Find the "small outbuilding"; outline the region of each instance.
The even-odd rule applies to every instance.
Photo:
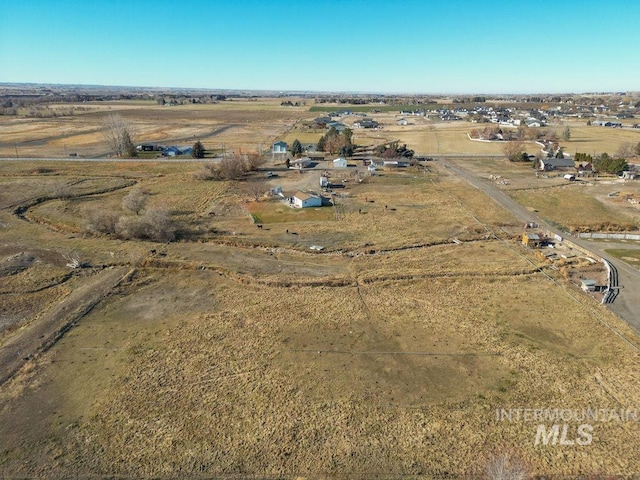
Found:
[[[290,165],[295,168],[301,169],[310,167],[312,163],[312,162],[311,158],[307,157],[303,157],[298,159],[297,159],[290,162]]]
[[[597,286],[597,282],[595,280],[591,279],[583,279],[581,282],[581,289],[584,291],[595,291]]]
[[[346,159],[342,157],[336,158],[338,159],[333,160],[333,164],[334,168],[347,168],[348,164]]]
[[[522,234],[522,244],[527,246],[530,247],[538,247],[542,244],[542,240],[538,234],[526,232]]]

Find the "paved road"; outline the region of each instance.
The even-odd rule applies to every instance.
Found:
[[[444,159],[439,162],[450,172],[459,176],[476,188],[481,190],[501,206],[509,211],[524,224],[526,222],[533,222],[538,224],[541,228],[555,233],[607,260],[618,270],[618,282],[621,287],[619,294],[613,303],[606,305],[640,333],[640,271],[626,263],[618,259],[610,257],[604,249],[617,248],[628,248],[629,244],[618,244],[598,242],[576,237],[549,225],[536,214],[519,204],[494,184],[476,176],[471,172],[461,167],[453,161]]]

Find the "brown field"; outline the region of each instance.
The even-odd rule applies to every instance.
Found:
[[[521,460],[532,475],[591,473],[631,475],[639,471],[639,422],[598,422],[591,445],[534,445],[538,422],[496,420],[496,408],[633,408],[640,393],[639,352],[613,332],[613,328],[636,346],[640,340],[626,324],[577,288],[561,270],[556,270],[508,237],[495,238],[490,231],[518,228],[518,222],[481,193],[434,163],[426,173],[419,169],[386,170],[358,185],[344,172],[332,172],[336,178],[347,177],[337,207],[292,211],[266,196],[256,203],[243,192],[244,182],[195,181],[193,163],[119,162],[115,163],[3,162],[0,166],[0,319],[0,351],[31,330],[50,311],[65,312],[65,301],[106,272],[128,271],[119,284],[48,349],[32,357],[0,391],[0,476],[35,477],[127,476],[334,478],[481,476],[490,457],[505,450]],[[149,194],[150,206],[168,205],[179,227],[179,239],[168,244],[93,236],[84,231],[84,218],[93,208],[120,212],[122,199],[135,183]],[[322,167],[302,173],[279,170],[276,178],[253,174],[266,187],[315,189]],[[579,186],[549,189],[562,207]],[[88,267],[69,270],[64,256],[76,252]],[[544,202],[534,191],[518,190],[523,202]],[[611,217],[613,211],[589,204],[596,219]],[[262,218],[263,230],[252,224],[249,212]],[[309,251],[311,245],[323,245],[323,252]],[[580,423],[570,422],[572,439]],[[12,212],[23,205],[23,219]]]
[[[280,100],[264,100],[257,102],[238,99],[221,103],[178,106],[161,106],[151,101],[90,102],[63,106],[83,108],[73,116],[37,119],[0,117],[0,156],[7,157],[20,157],[65,157],[72,153],[87,157],[107,155],[100,131],[104,117],[109,114],[119,114],[131,124],[135,139],[140,142],[158,142],[168,144],[191,145],[199,138],[206,148],[211,150],[225,148],[227,152],[266,151],[275,139],[294,125],[296,121],[309,115],[308,107],[280,107]]]
[[[603,276],[601,268],[585,262],[553,265],[519,245],[515,234],[522,225],[509,213],[435,161],[425,168],[383,169],[359,184],[352,173],[363,166],[337,171],[323,164],[304,172],[288,171],[271,158],[262,169],[239,183],[194,180],[199,164],[144,161],[97,163],[0,161],[0,355],[55,315],[68,328],[45,349],[38,334],[15,376],[0,386],[0,477],[80,477],[367,478],[481,478],[490,457],[505,451],[522,462],[531,476],[619,475],[630,479],[640,471],[639,422],[594,422],[591,445],[534,445],[539,422],[496,420],[496,409],[522,408],[573,409],[635,409],[640,395],[640,338],[631,328],[576,286],[580,278]],[[119,113],[132,124],[139,140],[189,145],[200,138],[207,149],[241,152],[267,150],[273,140],[315,142],[323,132],[303,130],[298,122],[318,116],[306,107],[280,107],[281,99],[235,100],[211,105],[160,106],[148,101],[97,102],[51,108],[76,108],[75,116],[50,119],[0,118],[0,157],[32,156],[104,155],[99,131],[104,114]],[[371,114],[385,126],[381,131],[353,130],[356,144],[369,145],[398,140],[422,155],[480,155],[455,161],[484,178],[500,174],[500,188],[550,222],[572,229],[640,228],[637,186],[611,178],[584,179],[571,185],[555,174],[537,178],[531,168],[484,156],[502,154],[502,144],[469,141],[469,122],[441,123],[409,116],[411,126],[395,126],[396,113]],[[167,244],[90,235],[85,228],[88,214],[100,210],[125,215],[121,201],[136,185],[149,195],[148,208],[168,206],[178,229],[177,239]],[[265,195],[257,201],[246,192],[249,182],[291,190],[319,191],[319,175],[327,167],[336,183],[337,206],[296,211]],[[627,143],[638,143],[640,132],[574,124],[566,152],[614,152]],[[609,253],[637,266],[639,251],[618,246]],[[65,265],[74,254],[87,264],[74,270]],[[569,439],[574,439],[580,422],[568,421]],[[122,278],[107,288],[101,278]]]
[[[165,144],[192,145],[198,138],[210,151],[246,152],[267,151],[274,140],[281,139],[291,143],[297,138],[304,143],[316,142],[323,132],[301,128],[298,122],[315,118],[322,113],[309,111],[309,106],[291,107],[280,107],[281,99],[259,99],[253,102],[245,98],[213,104],[195,104],[172,106],[161,106],[151,101],[118,101],[55,105],[52,109],[74,109],[74,116],[47,118],[0,117],[0,157],[65,157],[72,153],[89,157],[107,155],[100,132],[105,115],[116,113],[122,115],[132,126],[135,138],[140,142],[157,142]],[[467,133],[480,125],[464,121],[440,122],[420,117],[408,116],[408,126],[396,126],[396,120],[401,116],[397,112],[369,114],[383,125],[383,130],[354,130],[354,142],[363,145],[371,145],[398,140],[422,155],[466,154],[489,155],[502,155],[503,145],[498,142],[491,143],[475,142],[467,139]],[[637,144],[640,139],[640,131],[587,126],[581,122],[570,122],[572,140],[560,143],[568,153],[583,152],[591,154],[605,152],[615,154],[621,147]],[[351,116],[342,119],[349,126],[359,117]],[[540,148],[531,143],[530,154]],[[562,125],[549,127],[561,132]],[[345,107],[327,105],[328,110]]]

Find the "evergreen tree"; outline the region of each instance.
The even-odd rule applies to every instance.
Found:
[[[298,139],[295,139],[292,145],[291,149],[291,153],[294,157],[297,156],[301,155],[303,153],[303,149],[302,145]]]
[[[196,158],[201,159],[205,157],[205,150],[201,142],[199,140],[194,143],[194,144],[192,148],[191,157]]]

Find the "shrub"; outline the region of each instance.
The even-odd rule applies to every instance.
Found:
[[[112,211],[96,210],[87,212],[85,226],[87,231],[94,234],[104,234],[108,235],[116,233],[116,227],[118,220],[118,214]]]

